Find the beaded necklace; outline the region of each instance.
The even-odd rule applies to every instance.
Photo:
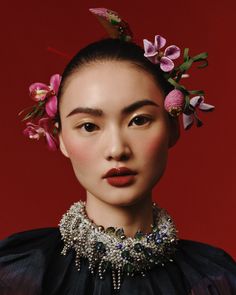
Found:
[[[119,290],[121,286],[121,281],[123,276],[134,276],[139,274],[145,276],[147,271],[158,265],[164,266],[166,262],[173,262],[172,256],[175,252],[178,240],[176,228],[173,221],[165,209],[161,208],[153,202],[153,216],[154,223],[151,232],[146,234],[138,230],[133,238],[126,237],[123,228],[108,227],[106,229],[102,226],[97,225],[87,216],[85,208],[85,202],[81,201],[73,204],[67,212],[63,215],[59,225],[60,230],[64,244],[61,254],[66,255],[70,249],[74,249],[76,254],[75,261],[78,272],[81,268],[80,261],[82,257],[88,259],[90,273],[98,272],[99,278],[103,280],[105,271],[112,271],[113,290]]]

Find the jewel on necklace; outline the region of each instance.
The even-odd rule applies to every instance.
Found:
[[[112,271],[113,290],[119,290],[121,285],[122,279],[126,276],[134,276],[140,274],[144,277],[147,272],[157,265],[164,266],[166,262],[173,262],[172,258],[176,250],[178,241],[177,231],[173,221],[164,208],[159,207],[153,202],[153,215],[154,223],[151,227],[151,232],[146,234],[138,230],[133,238],[126,236],[123,228],[107,227],[106,229],[101,225],[97,225],[87,216],[85,208],[85,202],[80,201],[73,204],[69,210],[64,214],[59,224],[59,226],[64,246],[61,254],[66,255],[69,250],[73,248],[76,253],[75,263],[79,272],[81,265],[81,259],[87,259],[90,272],[94,274],[97,270],[100,279],[104,279],[104,273],[108,271]]]

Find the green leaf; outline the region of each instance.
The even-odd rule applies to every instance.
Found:
[[[206,59],[202,64],[197,67],[200,68],[204,68],[208,66],[208,62]]]
[[[178,87],[181,85],[177,83],[174,79],[170,78],[169,77],[168,81],[170,84],[177,88]]]
[[[27,114],[26,115],[22,120],[23,121],[24,121],[32,117],[34,112],[30,112]]]
[[[38,106],[33,106],[33,110],[26,115],[23,119],[22,121],[24,121],[30,118],[35,117],[36,117],[39,110],[40,110]]]
[[[201,53],[193,57],[192,58],[192,59],[195,63],[195,61],[200,61],[206,59],[208,57],[208,53],[206,52],[202,52],[204,53]]]
[[[169,77],[168,82],[172,85],[177,89],[182,91],[182,92],[187,94],[188,92],[184,86],[179,84],[180,83],[177,83],[174,79],[170,78]]]
[[[184,61],[190,60],[189,59],[189,54],[188,56],[189,48],[185,48],[184,51]]]
[[[184,62],[184,63],[179,66],[179,70],[182,72],[186,72],[191,66],[193,62],[192,58],[190,58],[190,59]]]
[[[43,114],[45,110],[43,109],[45,108],[40,108],[42,109],[39,109],[35,115],[37,117],[41,117]]]
[[[193,95],[197,95],[204,96],[204,94],[205,94],[203,90],[192,90],[188,92],[190,93],[189,94]]]
[[[190,104],[190,100],[189,95],[186,95],[185,98],[185,102],[184,111],[188,109]]]
[[[45,100],[41,101],[39,101],[38,104],[39,107],[43,106],[45,104]]]

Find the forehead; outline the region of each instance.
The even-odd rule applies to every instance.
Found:
[[[100,107],[105,111],[112,107],[114,109],[120,109],[124,106],[141,99],[151,99],[159,104],[163,104],[163,95],[151,74],[126,61],[104,61],[91,64],[85,66],[77,72],[71,75],[66,83],[63,94],[61,104],[61,111],[69,112],[72,109],[79,106],[94,107]]]

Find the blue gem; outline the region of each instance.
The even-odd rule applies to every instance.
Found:
[[[117,249],[122,249],[123,248],[123,244],[121,243],[119,243],[116,245]]]
[[[156,232],[155,241],[157,243],[161,243],[162,241],[162,237],[159,232],[157,234]]]

